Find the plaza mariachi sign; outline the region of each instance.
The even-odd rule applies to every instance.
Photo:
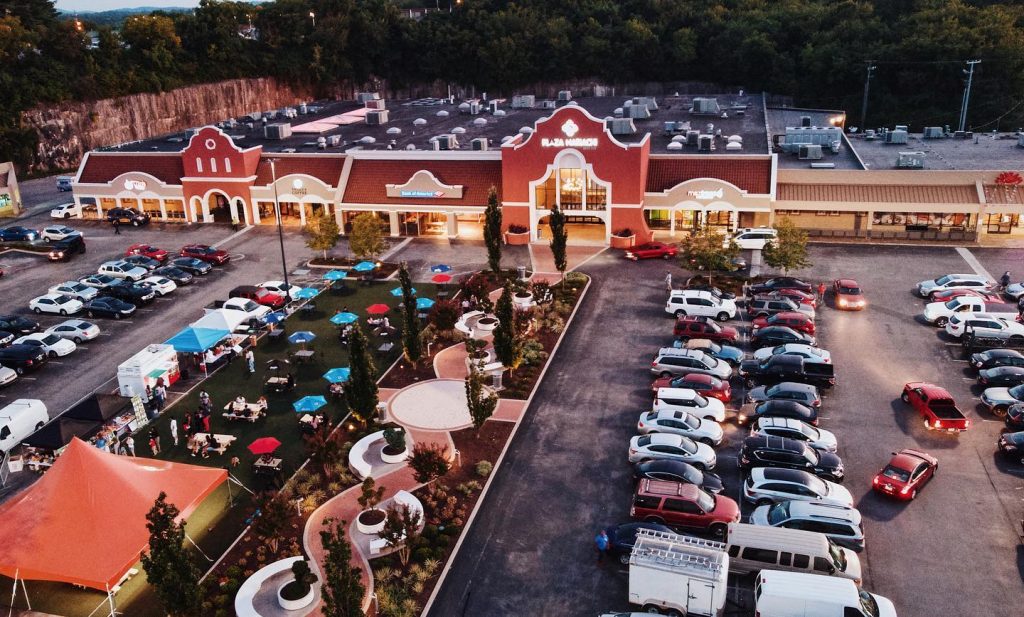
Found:
[[[561,131],[565,137],[547,138],[541,138],[541,146],[545,148],[563,148],[567,147],[582,148],[596,148],[598,145],[598,138],[594,137],[576,137],[579,131],[578,125],[570,118],[561,127]]]

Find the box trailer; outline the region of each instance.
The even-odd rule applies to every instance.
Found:
[[[684,615],[699,615],[709,617],[720,617],[726,601],[729,556],[723,543],[670,533],[640,529],[629,560],[629,602],[647,612],[677,612]]]

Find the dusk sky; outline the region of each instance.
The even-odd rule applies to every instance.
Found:
[[[194,7],[198,5],[198,0],[56,0],[55,4],[58,9],[65,11],[99,11],[137,7],[141,6],[150,7]]]

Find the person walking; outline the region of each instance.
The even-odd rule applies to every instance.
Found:
[[[818,302],[823,305],[825,296],[826,289],[826,285],[824,281],[818,283],[817,290],[817,296]]]
[[[177,418],[171,417],[169,424],[169,428],[174,448],[179,445],[178,428]]]
[[[245,353],[245,359],[247,364],[248,374],[250,376],[254,374],[256,370],[255,359],[251,346]]]
[[[111,222],[112,222],[112,226],[114,231],[114,235],[121,235],[120,228],[120,224],[119,220],[115,217]]]
[[[149,432],[149,442],[153,455],[160,455],[160,436],[158,430],[154,425]]]
[[[211,415],[210,411],[206,410],[202,413],[202,422],[203,428],[205,433],[210,433],[210,429]]]
[[[166,389],[161,380],[153,390],[155,406],[158,413],[162,412],[166,398]]]
[[[594,540],[598,555],[597,556],[597,562],[602,564],[606,554],[608,553],[610,546],[610,540],[605,530],[603,529],[599,531]]]
[[[134,457],[136,456],[135,447],[135,443],[133,438],[130,434],[125,438],[124,444],[126,451],[130,456]]]
[[[1010,285],[1011,281],[1011,276],[1010,271],[1005,271],[1001,277],[999,282],[1000,284],[1000,291],[1005,291],[1008,286]]]
[[[672,273],[667,271],[664,281],[668,291],[670,292],[673,291],[672,278]]]

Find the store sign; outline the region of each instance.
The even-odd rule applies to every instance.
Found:
[[[720,188],[717,190],[691,190],[687,192],[687,195],[701,201],[705,201],[715,199],[722,199],[724,196],[724,190]]]
[[[142,191],[146,190],[147,184],[143,181],[126,179],[124,182],[124,188],[129,191],[133,190],[138,191]]]
[[[425,198],[432,199],[445,197],[445,193],[442,191],[407,190],[406,190],[400,190],[400,197],[407,198]]]
[[[418,170],[405,184],[385,184],[386,196],[392,198],[415,199],[462,199],[464,187],[460,185],[448,185],[441,182],[428,170]]]
[[[567,147],[580,148],[596,148],[598,145],[598,138],[590,137],[576,137],[580,129],[578,125],[570,118],[560,127],[564,138],[541,138],[541,146],[545,148],[563,148]]]

